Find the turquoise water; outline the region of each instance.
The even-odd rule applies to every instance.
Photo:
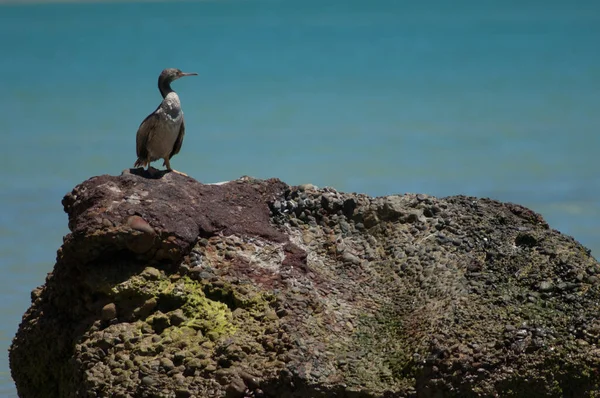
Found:
[[[542,214],[553,227],[576,238],[596,254],[600,253],[600,177],[597,157],[600,146],[600,3],[596,1],[500,1],[295,1],[241,0],[173,3],[0,5],[0,70],[3,92],[0,102],[0,134],[5,152],[0,161],[4,172],[0,182],[0,263],[3,273],[0,283],[0,349],[5,352],[29,303],[29,292],[45,280],[68,226],[59,200],[76,184],[96,174],[118,174],[135,162],[135,133],[140,122],[160,101],[155,79],[165,66],[200,74],[174,83],[186,113],[187,133],[181,153],[172,160],[173,167],[207,183],[247,176],[278,177],[291,184],[308,183],[375,195],[421,191],[438,196],[465,194],[521,203]],[[0,358],[0,396],[16,396],[5,353]]]

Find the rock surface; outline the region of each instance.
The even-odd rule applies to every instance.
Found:
[[[32,292],[32,305],[25,315],[10,350],[11,369],[20,397],[301,397],[592,396],[600,396],[600,319],[599,264],[580,243],[551,229],[539,215],[518,205],[461,196],[442,198],[411,194],[376,198],[308,186],[290,187],[280,181],[245,178],[221,185],[206,185],[172,172],[153,180],[132,169],[119,176],[96,176],[78,186],[62,200],[71,230],[58,252],[56,265],[43,286]]]

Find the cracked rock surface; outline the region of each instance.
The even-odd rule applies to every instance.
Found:
[[[10,349],[10,366],[20,397],[426,397],[543,396],[566,397],[600,396],[600,288],[600,266],[584,246],[550,228],[541,216],[519,205],[463,196],[443,198],[410,194],[375,198],[306,185],[291,187],[276,179],[258,180],[246,177],[220,185],[205,185],[174,172],[150,179],[138,170],[127,170],[120,176],[97,176],[82,183],[62,199],[71,231],[58,251],[56,264],[43,286],[32,291],[32,301]]]

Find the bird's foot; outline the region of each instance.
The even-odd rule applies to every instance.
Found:
[[[147,173],[150,175],[148,176],[154,177],[159,171],[159,170],[151,166],[148,166],[147,171]]]

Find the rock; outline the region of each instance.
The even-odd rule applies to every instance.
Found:
[[[142,378],[142,384],[148,386],[152,386],[157,384],[157,380],[150,376],[146,376]]]
[[[226,390],[226,398],[242,398],[244,395],[245,390],[246,392],[246,386],[244,382],[241,378],[237,377],[235,377],[227,387]]]
[[[155,230],[140,216],[135,215],[131,216],[127,219],[127,224],[133,229],[138,231],[145,232],[152,235],[155,235]],[[108,219],[104,219],[104,224],[112,227],[112,223]]]
[[[153,180],[133,169],[118,176],[98,176],[83,182],[62,200],[71,228],[44,286],[32,292],[32,303],[25,315],[9,351],[11,371],[20,397],[105,396],[248,397],[404,397],[523,396],[572,397],[600,395],[597,373],[600,363],[599,283],[600,265],[582,245],[550,228],[540,215],[514,204],[462,196],[443,198],[409,194],[375,198],[306,185],[296,188],[275,180],[246,178],[217,185],[205,185],[171,172]]]
[[[134,311],[134,313],[139,319],[143,319],[147,318],[156,307],[158,302],[156,297],[151,297],[149,298],[143,302],[142,306]]]
[[[184,315],[182,309],[178,309],[174,311],[169,315],[170,324],[177,326],[188,320],[188,318]]]
[[[192,397],[192,392],[188,390],[190,389],[184,388],[180,388],[175,391],[175,394],[176,398],[187,398]]]
[[[164,330],[170,326],[170,321],[169,317],[165,314],[158,312],[147,321],[151,324],[154,331],[157,335],[160,335]]]
[[[155,281],[159,279],[161,275],[160,271],[157,269],[153,267],[148,267],[144,269],[144,270],[141,274],[143,277],[149,280]]]
[[[360,263],[360,259],[355,255],[351,253],[347,252],[344,252],[341,256],[341,260],[345,263],[358,264]]]
[[[109,303],[102,308],[102,310],[101,319],[107,321],[117,317],[117,312],[116,305],[113,303]]]
[[[243,371],[239,373],[239,375],[244,382],[249,388],[253,389],[257,389],[260,385],[260,380],[254,376],[246,372]]]
[[[173,362],[168,358],[161,358],[160,360],[160,364],[165,370],[169,371],[173,369],[174,369],[175,366]]]
[[[553,289],[553,285],[551,281],[542,281],[539,285],[539,290],[542,292],[547,292],[552,290]]]

